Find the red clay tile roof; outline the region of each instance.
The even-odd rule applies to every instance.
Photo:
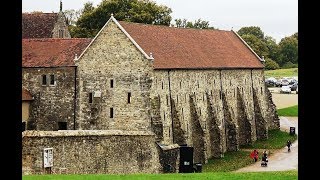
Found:
[[[221,30],[211,30],[191,29],[177,28],[162,26],[149,25],[119,21],[121,25],[148,55],[152,51],[154,59],[154,69],[189,69],[234,68],[263,68],[263,65],[260,61],[238,37],[234,32]]]
[[[56,13],[23,13],[22,16],[22,38],[51,38],[52,36],[52,31],[57,20],[58,14]]]
[[[29,100],[33,100],[32,96],[30,92],[24,88],[22,88],[22,100],[26,100],[24,101]]]
[[[88,46],[91,41],[91,38],[73,38],[69,39],[53,38],[42,38],[38,39],[22,39],[22,67],[48,67],[71,66],[75,66],[74,62],[75,54],[79,57],[83,50]]]

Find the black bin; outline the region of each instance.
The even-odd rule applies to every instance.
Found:
[[[202,164],[200,163],[195,163],[195,172],[198,173],[202,172]]]
[[[180,146],[180,160],[179,173],[193,173],[193,147],[184,146]]]
[[[290,133],[288,134],[292,135],[295,135],[295,127],[290,127]]]

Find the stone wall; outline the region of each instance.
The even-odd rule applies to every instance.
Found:
[[[104,29],[100,33],[95,40],[76,63],[78,67],[78,85],[79,92],[77,97],[78,111],[77,111],[79,123],[78,129],[102,129],[139,130],[151,130],[151,120],[150,111],[151,107],[150,96],[152,64],[133,44],[129,39],[117,26],[113,21],[110,21]],[[100,97],[93,97],[93,102],[89,103],[89,94],[98,92],[102,93]],[[131,93],[131,102],[128,104],[128,93]],[[113,83],[113,87],[111,87],[111,80]],[[113,107],[113,118],[111,112]]]
[[[161,165],[161,172],[166,173],[175,173],[179,172],[180,160],[180,146],[177,144],[173,144],[166,146],[165,146],[158,144],[159,160],[159,161]]]
[[[271,121],[275,124],[278,120],[269,117],[271,111],[268,100],[265,89],[263,70],[259,69],[231,69],[229,70],[155,70],[154,75],[150,98],[159,101],[157,106],[152,107],[151,116],[160,118],[163,125],[163,138],[161,143],[166,144],[171,144],[178,135],[181,142],[185,142],[189,145],[195,147],[194,152],[195,159],[200,162],[205,161],[209,158],[222,156],[225,151],[231,151],[238,150],[240,145],[249,144],[259,139],[264,139],[267,135],[267,122]],[[194,143],[199,144],[197,149]]]
[[[27,123],[27,129],[52,131],[50,130],[58,130],[58,122],[67,122],[67,129],[74,129],[74,109],[75,79],[75,67],[57,67],[55,68],[22,68],[22,86],[28,90],[34,98],[34,100],[30,102],[30,115],[29,119]],[[42,75],[47,75],[47,85],[42,85]],[[50,75],[54,75],[55,81],[55,85],[50,85]]]
[[[66,23],[66,18],[64,14],[60,11],[58,14],[58,16],[56,22],[52,31],[52,38],[67,38],[71,38],[71,36],[68,29],[68,25]],[[59,37],[59,30],[60,31],[61,31],[60,33],[63,34],[62,37]]]
[[[52,173],[57,174],[63,173],[72,174],[119,174],[142,173],[159,173],[161,169],[157,147],[153,133],[140,131],[121,131],[111,130],[101,131],[97,130],[93,131],[66,131],[24,131],[22,134],[22,171],[23,175],[30,174],[43,174],[46,172],[43,166],[43,148],[53,148],[53,162]]]

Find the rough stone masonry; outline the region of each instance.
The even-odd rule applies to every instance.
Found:
[[[169,172],[164,167],[169,165],[178,168],[179,152],[174,144],[194,146],[194,162],[206,163],[210,157],[222,157],[226,151],[237,151],[240,145],[249,144],[259,139],[268,139],[268,129],[279,129],[279,120],[269,92],[264,83],[264,74],[262,65],[257,68],[250,65],[238,67],[182,68],[157,68],[157,49],[161,49],[168,53],[172,53],[169,40],[174,38],[165,37],[175,32],[191,34],[199,32],[208,33],[217,33],[211,30],[191,30],[120,22],[111,17],[107,23],[80,56],[75,60],[76,70],[76,104],[75,125],[71,120],[68,129],[74,125],[75,129],[108,132],[107,134],[101,133],[92,134],[88,132],[80,135],[75,132],[52,132],[26,133],[23,137],[23,165],[25,173],[42,173],[41,149],[49,146],[54,148],[57,155],[57,168],[67,168],[68,173],[143,173]],[[218,31],[221,35],[225,35],[232,40],[233,48],[230,53],[242,50],[244,57],[254,56],[256,64],[259,60],[233,32]],[[162,47],[163,43],[156,41],[157,34],[150,35],[150,39],[142,39],[149,37],[149,32],[158,33],[159,41],[168,40],[167,46]],[[158,144],[174,148],[163,150],[159,150]],[[153,51],[155,58],[144,50],[155,47]],[[224,51],[218,55],[229,57]],[[66,163],[62,156],[69,159]],[[121,135],[114,133],[121,130]],[[140,31],[144,36],[139,36]]]

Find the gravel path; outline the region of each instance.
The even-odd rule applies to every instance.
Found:
[[[261,161],[256,162],[252,165],[242,168],[236,171],[237,172],[244,172],[265,171],[281,171],[294,170],[298,170],[298,140],[293,143],[291,148],[291,152],[287,153],[287,147],[285,147],[279,150],[275,151],[274,151],[272,155],[268,157],[269,161],[267,167],[261,167]],[[288,132],[289,132],[289,127],[296,127],[296,134],[298,134],[298,118],[296,117],[280,117],[280,129],[284,130]]]

